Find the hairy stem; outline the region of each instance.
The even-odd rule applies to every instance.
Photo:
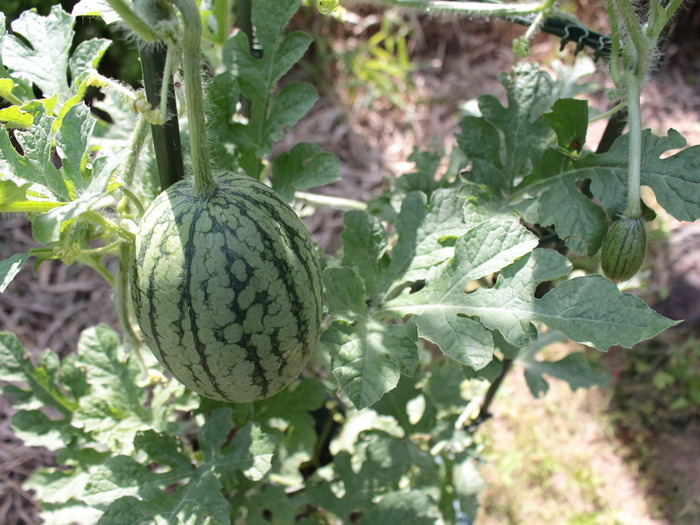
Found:
[[[120,260],[118,274],[115,284],[115,292],[119,323],[123,333],[129,343],[134,346],[138,346],[139,338],[133,328],[129,307],[129,299],[130,287],[129,280],[130,266],[133,259],[134,243],[123,243],[120,247]]]
[[[160,41],[160,37],[152,27],[138,15],[133,10],[129,4],[123,0],[107,0],[107,2],[120,16],[125,23],[136,33],[138,37],[144,41],[152,44]]]
[[[142,116],[138,116],[136,126],[132,134],[129,149],[129,153],[124,167],[123,176],[124,185],[131,188],[138,163],[139,157],[148,134],[148,129],[146,125],[146,119]]]
[[[191,0],[170,0],[180,11],[183,18],[185,34],[183,44],[183,64],[186,93],[187,113],[190,132],[190,146],[194,175],[193,194],[204,198],[212,195],[218,190],[211,169],[208,145],[201,73],[201,35],[202,31],[199,11],[195,3]]]
[[[639,218],[641,215],[641,167],[642,145],[642,130],[640,100],[640,82],[637,76],[632,72],[628,72],[626,75],[627,84],[629,136],[628,167],[627,190],[627,202],[624,216],[631,218]]]

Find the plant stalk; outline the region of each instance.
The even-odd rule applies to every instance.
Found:
[[[123,243],[120,247],[120,254],[118,274],[115,284],[115,291],[119,322],[121,328],[124,335],[132,346],[138,346],[139,338],[135,331],[134,331],[129,310],[129,300],[128,296],[130,288],[129,277],[131,261],[133,261],[134,243]]]
[[[192,159],[194,179],[193,193],[197,196],[206,198],[216,193],[218,187],[214,180],[210,164],[208,145],[201,73],[201,38],[202,30],[199,9],[192,0],[170,0],[181,12],[184,24],[183,57],[183,63],[188,120],[190,132],[190,151]]]
[[[629,218],[641,218],[641,167],[642,145],[642,129],[640,99],[640,81],[634,72],[630,71],[625,74],[628,102],[627,106],[628,110],[629,138],[627,187],[627,201],[624,215]]]
[[[172,78],[165,79],[163,75],[167,58],[167,49],[164,45],[154,46],[139,41],[139,50],[144,80],[144,84],[147,100],[154,108],[165,103],[166,113],[166,120],[164,125],[151,125],[151,133],[158,171],[161,190],[165,190],[173,184],[183,179],[185,174],[180,137],[177,106]],[[168,86],[168,93],[167,100],[162,102],[161,95],[161,86],[167,82]]]
[[[478,415],[475,421],[475,423],[483,422],[491,416],[489,410],[492,403],[495,398],[498,391],[508,373],[512,367],[514,360],[512,359],[503,359],[503,364],[502,369],[499,375],[490,385],[486,393]]]

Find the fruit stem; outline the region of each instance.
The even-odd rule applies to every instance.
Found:
[[[211,169],[208,145],[201,73],[201,35],[202,31],[199,11],[195,3],[191,0],[170,0],[181,12],[184,24],[183,57],[183,63],[187,112],[190,134],[190,150],[194,177],[193,194],[199,197],[206,198],[216,193],[218,187],[215,183]]]
[[[629,143],[628,158],[627,201],[624,216],[631,218],[641,218],[641,167],[642,145],[642,130],[640,100],[640,81],[636,74],[629,70],[625,73],[628,103]]]

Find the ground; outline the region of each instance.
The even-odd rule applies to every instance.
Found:
[[[588,351],[614,377],[610,388],[573,392],[553,379],[551,392],[543,399],[533,400],[519,371],[512,372],[492,409],[496,416],[479,430],[487,463],[482,472],[489,486],[483,494],[479,524],[569,523],[574,524],[700,524],[700,400],[678,405],[688,379],[668,370],[697,370],[700,354],[694,333],[700,316],[700,228],[661,217],[647,268],[648,285],[637,291],[668,316],[690,321],[653,342],[632,350],[614,349],[604,356]],[[320,86],[322,97],[310,114],[277,149],[282,150],[301,140],[319,144],[341,158],[343,180],[323,191],[364,201],[381,190],[384,181],[412,169],[407,159],[415,145],[452,149],[463,103],[485,92],[502,96],[497,74],[508,70],[514,61],[509,42],[524,30],[501,20],[485,22],[421,16],[398,17],[392,31],[406,30],[406,41],[415,69],[392,81],[393,88],[350,82],[324,91],[322,84],[353,65],[369,34],[377,31],[378,10],[352,10],[352,31],[316,16],[306,28],[348,60],[331,60],[331,50],[318,44],[307,58],[307,67],[298,75],[310,75]],[[0,328],[16,333],[34,356],[47,347],[63,355],[73,350],[79,331],[100,321],[116,325],[109,288],[91,269],[44,264],[36,275],[27,267],[0,298]],[[644,123],[661,134],[671,126],[687,136],[691,144],[700,144],[700,39],[689,36],[698,34],[700,10],[690,8],[668,42],[666,60],[643,94]],[[38,523],[35,502],[21,488],[21,482],[35,467],[53,462],[52,455],[41,449],[27,448],[15,438],[10,427],[11,407],[0,397],[0,514],[7,525]],[[0,224],[1,258],[34,245],[27,223],[21,217],[5,216]],[[309,218],[308,225],[318,243],[329,251],[337,250],[342,218],[338,212]],[[553,37],[537,35],[532,57],[549,65],[554,59],[572,63],[572,48],[560,52]],[[605,29],[598,3],[580,1],[578,10],[591,26]],[[592,129],[589,141],[593,145],[603,130],[600,124]],[[593,103],[606,104],[600,91],[590,95]],[[592,77],[605,86],[605,74],[598,72]],[[557,348],[552,352],[567,352],[572,348]]]

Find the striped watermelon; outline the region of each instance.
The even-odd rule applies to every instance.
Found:
[[[603,272],[609,279],[617,282],[628,280],[638,272],[644,261],[646,250],[646,237],[644,221],[642,218],[631,218],[623,216],[613,222],[603,241],[601,249],[601,264]]]
[[[322,289],[320,269],[308,232],[294,211],[269,187],[245,175],[225,174],[216,178],[220,192],[203,200],[192,195],[192,180],[180,181],[158,196],[145,213],[138,228],[131,282],[133,307],[147,344],[166,369],[187,387],[206,397],[229,402],[247,402],[266,398],[285,388],[300,374],[318,338],[322,313]]]

